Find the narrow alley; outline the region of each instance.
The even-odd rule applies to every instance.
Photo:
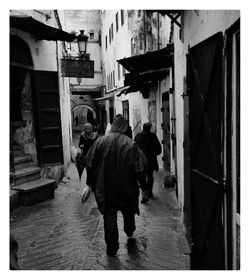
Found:
[[[185,236],[184,228],[182,222],[181,211],[177,206],[174,191],[163,188],[163,177],[161,173],[157,173],[155,184],[155,198],[145,205],[140,204],[141,215],[136,217],[137,228],[133,238],[128,239],[123,231],[122,218],[120,214],[118,216],[120,249],[117,257],[107,257],[103,229],[103,220],[96,205],[93,193],[85,204],[80,204],[81,192],[87,175],[84,170],[81,186],[79,182],[78,175],[75,165],[71,163],[67,171],[67,175],[57,187],[54,199],[29,207],[21,207],[11,213],[11,230],[17,239],[19,246],[18,254],[20,267],[24,270],[189,270],[189,248]],[[76,137],[74,142],[78,143]]]
[[[81,9],[13,9],[9,10],[9,128],[9,191],[10,260],[8,269],[39,270],[241,270],[241,165],[240,161],[241,125],[241,10],[233,8],[229,10],[227,2],[227,9],[210,10],[188,9]],[[140,215],[135,217],[136,229],[131,238],[134,227],[134,218],[132,208],[138,212],[137,205],[139,191],[136,186],[138,182],[143,191],[139,199]],[[122,209],[126,221],[124,227],[122,213],[118,214],[119,246],[117,240],[116,209]],[[85,169],[80,182],[76,164],[80,173],[84,166],[89,170],[87,186]],[[90,193],[89,186],[93,186],[95,193]],[[12,233],[18,243],[18,251],[16,255],[16,243]],[[86,197],[87,201],[83,204],[80,200]],[[103,217],[101,213],[105,214],[105,233]]]

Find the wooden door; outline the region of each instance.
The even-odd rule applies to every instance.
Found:
[[[162,119],[163,121],[161,125],[162,126],[163,134],[163,138],[162,142],[163,148],[163,154],[164,170],[168,172],[170,172],[171,168],[170,164],[171,158],[171,142],[170,137],[171,139],[170,121],[170,117],[169,98],[169,92],[166,92],[162,94],[162,110],[161,108],[162,114]]]
[[[35,109],[37,136],[38,156],[38,160],[41,165],[54,164],[63,164],[63,157],[62,134],[61,126],[60,105],[59,95],[58,80],[58,73],[50,71],[34,71],[35,87]]]
[[[190,185],[192,236],[193,242],[191,260],[191,265],[192,269],[224,269],[224,240],[222,220],[223,191],[222,180],[221,151],[221,102],[223,94],[222,87],[222,33],[218,33],[189,49],[189,55],[188,72],[189,104],[190,151]]]

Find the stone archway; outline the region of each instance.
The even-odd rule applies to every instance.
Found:
[[[74,126],[78,126],[83,124],[87,122],[91,122],[94,126],[97,118],[97,117],[95,109],[92,106],[84,104],[80,104],[82,105],[78,105],[72,109],[72,125]]]

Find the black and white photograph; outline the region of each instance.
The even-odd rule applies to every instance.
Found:
[[[240,165],[241,117],[240,111],[241,63],[241,9],[200,9],[170,8],[162,2],[154,7],[117,9],[98,7],[91,9],[85,7],[83,2],[78,8],[38,9],[8,9],[9,63],[9,159],[8,184],[1,187],[9,189],[8,254],[8,270],[35,271],[60,271],[64,270],[85,271],[110,270],[123,271],[196,271],[241,270],[241,208]]]

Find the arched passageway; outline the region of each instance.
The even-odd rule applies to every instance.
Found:
[[[72,109],[72,126],[79,126],[84,124],[88,122],[94,125],[96,125],[96,118],[97,120],[95,109],[88,105],[79,105]]]

